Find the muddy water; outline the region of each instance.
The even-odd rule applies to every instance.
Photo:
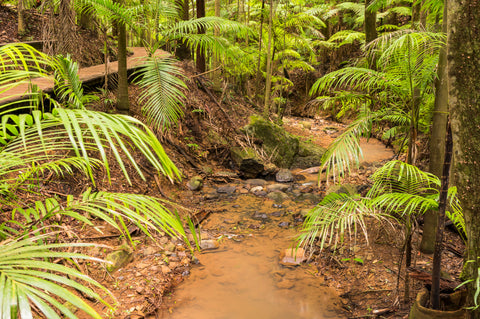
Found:
[[[219,206],[226,211],[211,215],[203,226],[211,236],[220,240],[220,248],[198,254],[199,265],[193,268],[190,277],[176,292],[174,297],[177,304],[169,318],[181,319],[193,318],[197,319],[292,318],[342,318],[340,307],[341,303],[334,289],[328,287],[323,278],[316,276],[317,271],[316,266],[301,265],[297,266],[284,266],[279,263],[281,251],[290,248],[295,234],[293,213],[297,211],[299,204],[289,201],[278,207],[273,201],[251,195],[241,195],[235,199]]]
[[[289,198],[280,205],[267,198],[250,194],[247,190],[252,186],[240,181],[231,185],[236,187],[234,194],[222,195],[215,201],[203,204],[216,211],[202,225],[203,237],[216,240],[220,243],[219,248],[196,254],[199,264],[192,268],[190,276],[175,292],[171,298],[175,301],[175,306],[162,318],[175,319],[287,319],[346,318],[341,307],[342,303],[335,288],[339,286],[329,278],[317,275],[320,265],[302,263],[297,266],[285,266],[280,263],[281,253],[292,246],[292,239],[297,233],[301,220],[299,213],[312,208],[321,198],[319,191],[315,187],[318,175],[304,173],[298,182],[289,184],[289,189],[285,191]],[[390,159],[393,155],[392,151],[387,149],[378,141],[361,142],[364,154],[364,162],[369,163]],[[305,198],[306,193],[313,195]]]

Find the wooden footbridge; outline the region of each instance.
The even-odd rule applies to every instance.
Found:
[[[102,83],[105,77],[105,70],[106,72],[105,64],[102,64],[79,69],[79,77],[84,86],[93,86]],[[1,105],[17,101],[29,93],[30,87],[30,83],[23,83],[3,93],[0,87],[0,105]],[[142,57],[146,57],[148,55],[144,47],[132,47],[128,50],[134,53],[127,58],[127,70],[131,72],[142,65]],[[31,83],[36,85],[44,92],[49,93],[53,93],[54,82],[53,77],[49,77],[45,78],[38,78],[32,79]],[[108,63],[108,74],[110,75],[118,73],[118,61]],[[167,55],[168,53],[157,49],[155,56]]]

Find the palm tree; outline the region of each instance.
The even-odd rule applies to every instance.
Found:
[[[358,165],[361,152],[359,145],[359,137],[363,135],[369,135],[373,124],[382,121],[388,122],[391,127],[383,134],[382,138],[389,139],[393,137],[402,138],[407,148],[407,163],[415,163],[418,151],[416,144],[418,133],[427,129],[429,122],[425,115],[430,106],[433,99],[433,87],[435,76],[435,70],[438,59],[438,53],[444,38],[442,34],[404,30],[394,32],[381,36],[367,46],[367,56],[380,53],[377,62],[377,71],[364,67],[348,67],[332,72],[317,80],[310,91],[311,94],[330,94],[317,97],[317,102],[321,103],[324,109],[340,106],[339,116],[343,116],[348,110],[356,110],[358,114],[357,120],[351,123],[346,130],[329,148],[321,162],[333,172],[334,166],[337,173],[342,175],[350,169],[350,163],[354,160]]]
[[[32,312],[40,313],[49,318],[58,318],[53,308],[70,318],[77,318],[60,300],[68,301],[91,316],[101,318],[93,309],[67,289],[77,289],[96,299],[98,295],[83,284],[88,283],[101,288],[97,283],[75,270],[52,263],[50,258],[78,258],[93,259],[87,256],[62,251],[69,243],[50,243],[52,231],[50,225],[54,216],[67,216],[94,227],[94,222],[88,216],[105,221],[129,239],[128,224],[133,224],[146,234],[161,230],[172,236],[186,238],[181,221],[165,207],[165,202],[157,198],[134,194],[95,192],[89,189],[78,197],[70,195],[61,199],[41,195],[37,190],[37,184],[50,174],[61,176],[75,173],[87,176],[95,187],[94,170],[102,168],[109,180],[113,161],[120,168],[127,182],[131,182],[126,166],[127,161],[141,178],[145,179],[144,174],[131,153],[133,148],[141,153],[155,169],[173,181],[180,179],[180,173],[168,156],[152,131],[140,121],[125,115],[108,114],[89,110],[85,106],[93,97],[84,94],[77,74],[78,66],[67,57],[50,57],[26,45],[6,45],[0,49],[0,92],[8,94],[9,90],[25,82],[30,83],[32,77],[51,77],[50,69],[54,71],[55,93],[60,101],[53,100],[50,95],[33,87],[19,102],[1,103],[7,101],[9,96],[0,100],[0,202],[4,222],[0,230],[0,274],[1,308],[5,318],[16,318],[18,313],[23,318],[30,318]],[[43,108],[44,99],[51,103],[51,109]],[[33,226],[40,229],[31,235],[29,227]],[[22,198],[25,194],[34,199],[26,202]],[[84,283],[76,283],[74,278],[82,279]],[[86,244],[72,244],[80,247]]]

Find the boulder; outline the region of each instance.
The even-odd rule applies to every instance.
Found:
[[[243,177],[248,178],[255,178],[264,171],[264,166],[261,160],[257,155],[253,148],[246,148],[246,149],[238,147],[234,147],[230,149],[231,157],[236,167],[240,172]]]
[[[271,122],[266,120],[259,116],[250,116],[250,123],[242,129],[244,133],[257,139],[262,142],[262,147],[268,156],[271,156],[271,161],[279,167],[287,168],[292,165],[294,158],[298,151],[299,145],[299,140],[287,132],[281,127]]]
[[[321,159],[325,153],[326,149],[311,142],[304,141],[300,141],[299,146],[299,150],[294,159],[292,164],[292,168],[299,168],[304,169],[309,168],[313,166],[321,166]]]

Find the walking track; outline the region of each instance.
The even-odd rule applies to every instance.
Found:
[[[102,80],[105,76],[105,64],[102,64],[79,69],[79,77],[83,84],[93,83]],[[29,92],[30,83],[23,83],[5,92],[0,87],[0,105],[10,103],[19,100]],[[127,58],[127,70],[131,71],[139,67],[142,62],[142,57],[146,57],[148,55],[144,47],[132,47],[128,49],[134,54]],[[53,88],[54,84],[53,77],[47,78],[37,78],[32,80],[31,82],[44,92],[50,93],[53,92]],[[108,63],[108,74],[116,74],[118,71],[118,61]],[[157,50],[155,54],[157,56],[167,55],[166,51]]]

